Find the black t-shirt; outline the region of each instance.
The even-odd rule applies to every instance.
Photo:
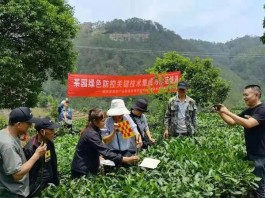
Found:
[[[246,118],[249,116],[255,119],[259,122],[259,125],[251,128],[244,128],[244,130],[246,145],[247,154],[257,155],[261,155],[265,156],[265,105],[263,102],[262,104],[255,106],[257,107],[251,108],[246,109],[238,115],[241,117]]]

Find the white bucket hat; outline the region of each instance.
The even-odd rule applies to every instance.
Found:
[[[107,111],[107,115],[110,116],[115,116],[119,115],[130,114],[130,111],[126,108],[123,100],[121,99],[113,99],[111,102],[111,108]]]

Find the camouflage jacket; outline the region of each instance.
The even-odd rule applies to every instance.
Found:
[[[173,134],[176,133],[179,108],[178,103],[178,97],[177,95],[169,99],[167,109],[165,115],[164,123],[166,128],[169,130],[169,134]],[[191,135],[195,133],[195,130],[197,126],[197,108],[194,100],[188,96],[187,95],[185,101],[189,103],[188,104],[185,114],[185,121],[187,129],[187,133]]]

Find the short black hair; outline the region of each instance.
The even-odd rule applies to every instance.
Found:
[[[90,110],[89,111],[88,116],[88,120],[89,122],[102,120],[102,119],[106,118],[106,112],[100,109],[95,108]]]
[[[259,88],[261,91],[261,87],[258,85],[254,84],[250,84],[250,85],[245,86],[245,89],[252,88]]]
[[[259,98],[261,98],[261,87],[259,85],[253,84],[252,84],[245,86],[244,90],[245,89],[249,89],[250,88],[254,90],[259,93]]]

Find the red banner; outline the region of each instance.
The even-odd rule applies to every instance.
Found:
[[[179,80],[182,74],[178,71],[176,72],[171,72],[163,74],[156,75],[152,74],[125,76],[100,75],[78,74],[68,74],[68,84],[67,93],[68,97],[105,97],[128,96],[133,96],[147,94],[154,94],[158,93],[160,89],[165,89],[169,92],[176,91],[176,84]]]

